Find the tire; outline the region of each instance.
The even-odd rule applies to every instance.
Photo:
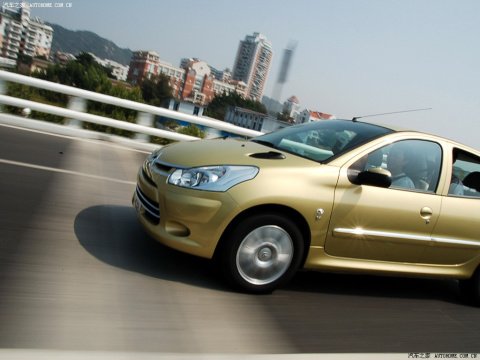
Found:
[[[232,229],[222,245],[218,259],[222,270],[228,281],[241,291],[260,294],[269,293],[288,282],[299,268],[304,253],[304,243],[302,235],[298,228],[292,221],[281,215],[273,214],[266,214],[249,217],[245,219]]]
[[[468,303],[474,306],[480,307],[480,266],[474,273],[470,279],[464,280],[459,280],[460,291],[463,296]]]

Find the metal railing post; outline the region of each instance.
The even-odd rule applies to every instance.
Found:
[[[71,96],[68,103],[67,108],[71,110],[82,112],[85,112],[86,108],[86,100],[83,98],[78,97],[74,96]],[[83,122],[79,120],[69,118],[71,119],[66,119],[65,125],[77,128],[83,128]]]
[[[154,117],[154,115],[150,113],[140,112],[139,112],[137,116],[137,124],[140,125],[147,127],[153,127]],[[150,135],[140,133],[136,133],[135,135],[135,139],[141,141],[149,142],[150,140]]]
[[[6,81],[4,79],[0,79],[0,93],[1,95],[5,95],[6,93]],[[0,112],[3,112],[4,106],[3,104],[0,104]]]

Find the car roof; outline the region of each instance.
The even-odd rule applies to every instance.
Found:
[[[343,119],[340,120],[344,121],[350,121],[367,124],[369,125],[378,126],[389,129],[396,132],[406,132],[404,131],[413,132],[420,132],[415,130],[408,128],[395,125],[378,122],[375,122],[358,120],[355,118],[351,120]]]
[[[344,120],[347,121],[353,121],[360,122],[371,125],[383,127],[393,131],[397,133],[403,132],[416,133],[421,135],[425,135],[432,136],[440,140],[447,142],[456,147],[460,147],[479,155],[480,151],[476,149],[452,139],[439,135],[427,132],[399,126],[395,125],[382,123],[378,122],[363,121],[355,120]]]

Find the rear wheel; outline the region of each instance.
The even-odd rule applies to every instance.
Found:
[[[243,291],[255,293],[268,293],[285,284],[295,273],[300,265],[304,249],[304,244],[301,232],[293,222],[282,215],[272,214],[253,216],[242,221],[231,231],[223,244],[219,254],[221,267],[227,279],[235,286]]]
[[[466,301],[470,303],[475,306],[480,307],[480,266],[474,273],[470,279],[464,280],[459,281],[460,290]]]

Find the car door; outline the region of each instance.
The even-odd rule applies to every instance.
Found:
[[[451,175],[451,180],[442,202],[441,214],[432,235],[434,245],[427,249],[424,259],[425,263],[443,265],[457,265],[464,264],[480,254],[480,238],[478,228],[480,209],[480,157],[465,150],[453,148],[451,152],[452,158],[447,160]]]
[[[335,194],[334,204],[325,247],[326,253],[332,256],[360,259],[392,262],[415,263],[419,262],[427,247],[432,243],[431,235],[440,213],[441,196],[435,194],[436,184],[438,183],[441,160],[441,146],[434,142],[419,140],[404,140],[376,150],[352,163],[346,165],[341,172]],[[404,162],[404,172],[410,175],[409,179],[402,178],[387,188],[368,185],[356,185],[349,174],[373,168],[394,168],[392,161],[398,154],[393,149],[401,146],[409,151],[410,162]]]

